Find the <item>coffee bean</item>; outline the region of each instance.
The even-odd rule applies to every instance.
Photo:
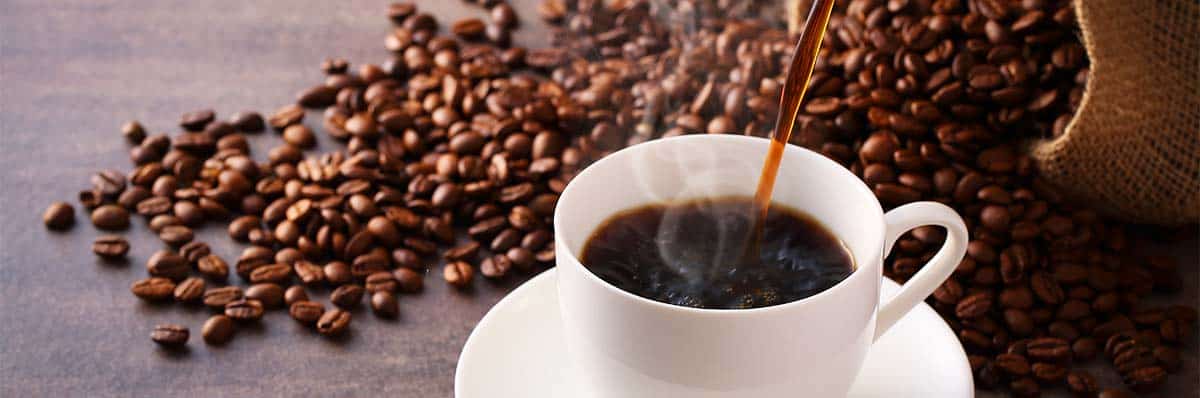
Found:
[[[160,239],[165,243],[174,247],[178,247],[186,243],[191,242],[194,238],[194,234],[192,230],[186,226],[180,225],[173,225],[162,228],[158,233]]]
[[[287,288],[284,294],[284,302],[289,306],[296,302],[308,300],[309,296],[303,287],[298,285],[294,285]]]
[[[1045,338],[1037,338],[1030,341],[1027,346],[1029,356],[1035,360],[1051,362],[1061,362],[1070,358],[1071,354],[1070,348],[1065,340],[1057,338],[1043,337]]]
[[[345,309],[352,309],[358,306],[361,302],[365,291],[363,287],[355,284],[344,284],[335,289],[330,295],[330,301],[337,307]]]
[[[129,121],[122,125],[121,132],[123,137],[130,143],[136,145],[141,143],[146,138],[146,132],[143,126],[138,121],[132,120],[134,121]]]
[[[210,254],[200,258],[196,262],[197,270],[206,277],[219,280],[224,280],[228,274],[228,266],[226,262],[218,256],[214,254]]]
[[[384,291],[393,292],[398,288],[398,284],[391,273],[382,271],[373,273],[367,276],[365,282],[365,288],[367,292],[371,292]]]
[[[293,270],[302,283],[306,285],[312,285],[320,283],[326,280],[325,273],[322,267],[304,260],[294,262],[293,266]]]
[[[249,275],[248,280],[252,283],[285,283],[291,278],[292,267],[286,264],[271,264],[267,265],[263,265],[254,269]]]
[[[443,279],[449,284],[457,288],[464,288],[470,285],[474,270],[468,263],[460,261],[448,262],[443,270]]]
[[[129,224],[129,213],[123,208],[117,205],[107,204],[98,207],[92,211],[91,218],[93,225],[100,229],[107,230],[122,230],[128,228]]]
[[[180,118],[179,126],[188,131],[201,131],[209,123],[215,119],[215,112],[210,109],[202,109],[183,114]]]
[[[335,308],[323,313],[317,321],[316,324],[317,331],[324,336],[336,336],[345,332],[348,327],[351,320],[351,313]]]
[[[187,260],[175,252],[168,250],[160,250],[155,253],[147,260],[146,265],[148,271],[151,276],[162,277],[177,281],[185,279],[189,272]]]
[[[211,317],[203,324],[202,331],[202,336],[205,342],[210,345],[223,345],[232,339],[235,330],[232,319],[224,315],[217,314]]]
[[[151,334],[151,339],[156,343],[165,348],[178,348],[185,345],[189,337],[189,329],[183,326],[175,324],[160,324],[155,327]]]
[[[311,87],[297,94],[296,97],[297,105],[307,108],[314,108],[325,107],[331,105],[335,102],[338,91],[336,87],[328,86],[323,84]]]
[[[298,322],[305,324],[314,324],[320,319],[325,312],[324,306],[317,302],[305,300],[299,300],[289,305],[289,315]]]
[[[232,115],[229,120],[229,124],[236,130],[244,132],[257,132],[262,131],[265,127],[265,122],[263,118],[259,113],[251,111],[242,111]]]
[[[92,251],[98,256],[108,259],[112,259],[123,258],[129,250],[130,246],[127,240],[120,236],[106,235],[95,239],[92,246]]]
[[[462,39],[469,40],[475,40],[482,39],[484,35],[485,23],[481,20],[477,18],[469,18],[455,22],[451,27],[451,32]]]
[[[280,131],[289,126],[299,123],[303,120],[305,112],[303,108],[299,105],[287,105],[277,110],[267,119],[267,123],[275,130]]]
[[[256,321],[262,318],[264,310],[262,303],[257,300],[244,298],[240,298],[226,304],[224,308],[224,314],[234,320],[241,321]]]
[[[43,214],[43,222],[47,228],[55,230],[64,230],[70,228],[74,223],[74,208],[65,202],[54,202],[47,208]]]
[[[372,294],[370,302],[372,311],[379,317],[388,318],[395,318],[399,312],[398,303],[395,295],[390,290],[379,290]]]
[[[338,285],[346,283],[352,280],[353,276],[349,265],[340,261],[334,261],[325,265],[323,269],[326,280],[331,284]]]
[[[107,197],[113,198],[120,194],[126,187],[126,179],[124,175],[118,171],[114,170],[104,170],[94,174],[91,178],[91,182],[94,190],[99,192],[103,195]]]
[[[421,291],[423,288],[423,276],[410,268],[398,268],[393,271],[393,276],[397,283],[400,292],[407,293],[415,293]]]
[[[228,304],[240,299],[243,297],[242,289],[236,286],[225,286],[227,287],[212,288],[204,292],[202,300],[205,306],[215,309],[219,309],[223,310]]]
[[[313,148],[316,144],[316,137],[312,131],[307,127],[301,124],[294,124],[283,129],[283,138],[285,142],[296,147],[304,149]]]
[[[177,284],[173,292],[173,295],[176,301],[186,303],[200,300],[205,292],[206,285],[203,279],[194,277],[190,277]]]
[[[259,301],[265,309],[281,308],[284,304],[284,290],[280,285],[273,283],[257,283],[247,288],[244,293],[245,298]]]
[[[131,292],[136,296],[144,300],[151,301],[160,301],[170,299],[176,286],[170,279],[158,277],[151,277],[134,282],[131,287]]]
[[[506,3],[500,3],[490,8],[490,13],[492,22],[500,26],[508,28],[516,28],[518,24],[518,19],[516,13],[511,6]]]

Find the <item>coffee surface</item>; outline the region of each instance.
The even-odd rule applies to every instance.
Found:
[[[585,267],[604,280],[628,292],[657,301],[696,308],[737,309],[771,306],[806,298],[829,288],[848,277],[854,270],[853,259],[841,241],[823,226],[804,213],[772,203],[763,226],[762,237],[756,248],[750,246],[755,215],[753,199],[749,197],[721,197],[665,204],[651,204],[623,211],[607,219],[589,238],[580,257]]]

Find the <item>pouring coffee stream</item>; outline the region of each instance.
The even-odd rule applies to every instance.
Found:
[[[809,83],[833,8],[834,0],[816,0],[813,4],[794,52],[780,99],[779,112],[776,127],[771,136],[771,142],[763,164],[753,203],[755,213],[751,239],[746,255],[752,258],[756,257],[763,233],[764,225],[771,202],[773,190],[784,150],[795,126],[795,120]]]

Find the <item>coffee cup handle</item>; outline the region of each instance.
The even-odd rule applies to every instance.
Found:
[[[968,232],[963,220],[952,208],[940,203],[927,201],[907,204],[893,209],[884,215],[886,227],[884,254],[889,253],[897,239],[906,232],[919,226],[934,225],[943,227],[947,230],[945,242],[939,251],[911,278],[902,287],[889,301],[881,305],[877,317],[875,338],[876,340],[913,308],[927,297],[952,274],[966,253],[968,241]]]

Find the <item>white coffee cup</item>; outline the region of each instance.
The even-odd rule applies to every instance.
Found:
[[[612,214],[641,205],[714,196],[753,195],[769,140],[731,135],[695,135],[650,141],[618,151],[589,166],[571,181],[558,200],[554,220],[560,307],[567,346],[579,377],[596,397],[842,397],[849,390],[872,343],[946,279],[964,256],[968,239],[963,221],[951,208],[935,202],[911,203],[885,213],[869,188],[844,167],[816,153],[790,144],[784,152],[773,201],[808,213],[844,242],[855,260],[856,270],[846,279],[819,294],[797,301],[763,308],[731,310],[681,307],[643,298],[606,283],[583,266],[577,258],[591,233]],[[911,228],[932,224],[948,229],[944,246],[888,303],[879,306],[882,261],[897,238]]]

